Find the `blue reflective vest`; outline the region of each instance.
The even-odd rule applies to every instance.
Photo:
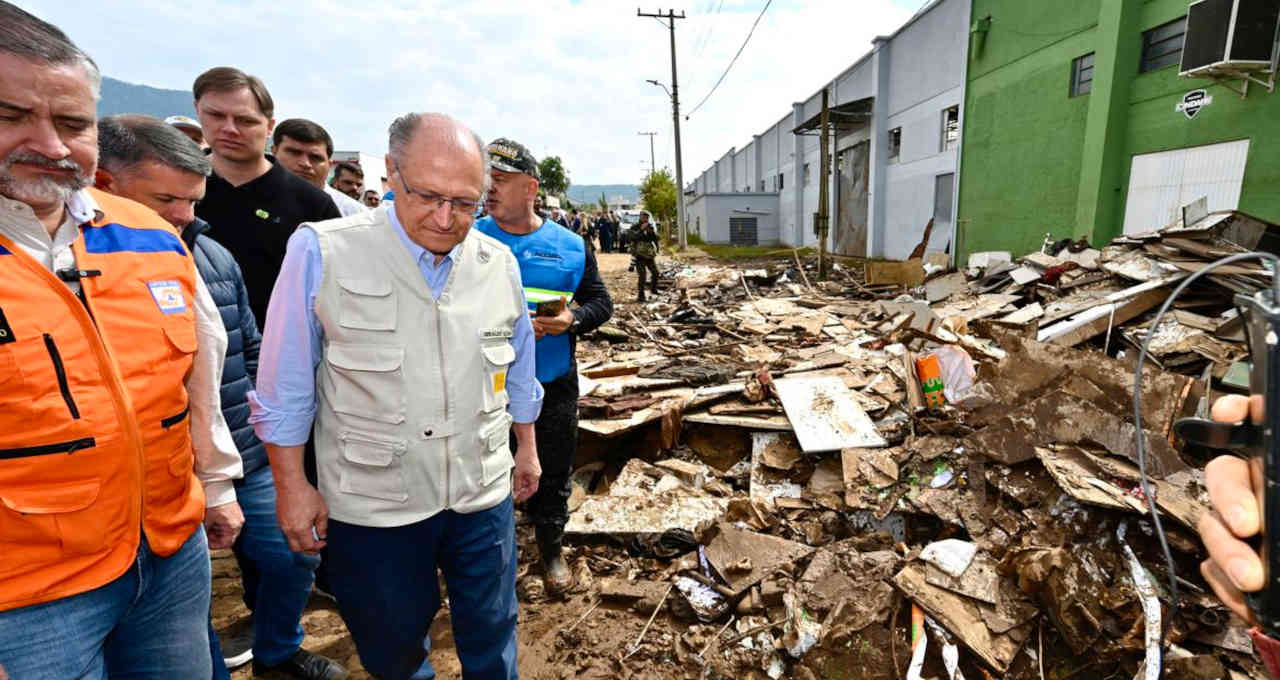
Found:
[[[564,297],[566,302],[571,301],[583,278],[586,260],[585,244],[580,236],[549,220],[545,220],[540,228],[527,235],[512,234],[501,229],[491,216],[476,221],[474,228],[508,246],[519,263],[527,304],[531,311],[535,311],[538,303]],[[547,383],[566,375],[572,368],[572,348],[569,333],[556,336],[545,336],[536,342],[536,376],[540,382]]]

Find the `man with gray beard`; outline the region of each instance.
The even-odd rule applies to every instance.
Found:
[[[217,310],[176,230],[146,206],[88,188],[98,163],[96,108],[100,79],[96,65],[57,28],[0,0],[0,386],[0,646],[0,665],[21,680],[80,678],[208,678],[211,670],[207,626],[210,589],[209,547],[230,547],[243,523],[231,480],[241,475],[241,461],[220,410],[219,384],[227,339]]]

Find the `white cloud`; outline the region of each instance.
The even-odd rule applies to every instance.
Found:
[[[216,65],[233,65],[264,78],[276,101],[277,119],[306,116],[326,126],[340,148],[383,153],[388,122],[409,110],[438,110],[456,116],[486,138],[508,136],[527,144],[536,155],[559,154],[575,183],[636,183],[648,166],[648,140],[636,132],[657,130],[657,165],[674,167],[670,103],[664,91],[643,82],[653,77],[670,86],[669,32],[654,19],[638,18],[633,0],[477,0],[459,3],[377,0],[339,3],[332,0],[220,1],[213,3],[175,3],[168,0],[102,0],[93,3],[20,0],[23,7],[62,28],[114,78],[160,87],[186,90],[199,72]],[[867,51],[873,36],[893,32],[910,16],[914,0],[775,0],[736,65],[710,101],[682,125],[686,182],[733,146],[739,146],[790,112],[791,102],[805,99]],[[676,25],[683,111],[689,110],[708,91],[737,50],[763,4],[762,0],[691,0]]]

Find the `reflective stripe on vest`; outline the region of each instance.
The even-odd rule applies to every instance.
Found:
[[[581,237],[551,221],[544,221],[541,227],[528,235],[515,235],[501,229],[490,216],[477,221],[475,228],[505,244],[515,254],[520,270],[529,309],[536,312],[538,302],[563,296],[567,301],[571,300],[583,277],[586,259],[585,246]],[[542,383],[550,382],[567,374],[571,368],[571,337],[566,333],[556,336],[547,335],[536,341],[536,377]]]
[[[152,211],[132,202],[93,191],[104,217],[82,227],[82,236],[72,244],[78,269],[95,274],[81,279],[84,302],[48,269],[0,236],[0,320],[6,332],[0,339],[0,556],[0,611],[63,598],[103,586],[127,570],[136,557],[141,528],[153,552],[165,556],[178,550],[203,519],[203,492],[195,478],[184,381],[191,367],[196,340],[193,303],[196,276],[191,259],[172,228]]]

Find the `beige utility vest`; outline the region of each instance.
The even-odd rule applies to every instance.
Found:
[[[515,258],[502,244],[472,229],[463,241],[438,301],[434,301],[418,266],[384,209],[310,225],[317,235],[324,269],[314,308],[323,330],[323,357],[316,369],[317,411],[315,433],[319,488],[334,519],[361,526],[392,527],[418,522],[446,509],[467,514],[493,507],[510,495],[512,459],[508,444],[511,419],[507,412],[506,372],[516,356],[511,341],[516,320],[526,311]]]

